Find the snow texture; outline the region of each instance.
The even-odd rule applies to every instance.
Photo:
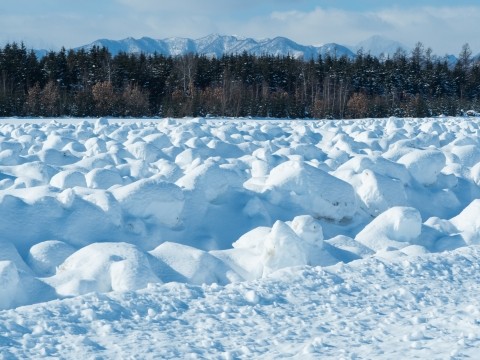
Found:
[[[480,185],[479,118],[443,118],[428,119],[294,120],[252,119],[106,119],[2,119],[0,128],[0,310],[0,359],[31,358],[280,358],[445,358],[476,357],[480,338],[478,296]]]

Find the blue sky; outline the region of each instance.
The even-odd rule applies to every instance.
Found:
[[[100,38],[119,39],[131,36],[136,38],[146,36],[160,39],[175,36],[198,38],[214,33],[260,38],[284,36],[302,44],[317,45],[332,42],[348,45],[353,45],[373,35],[380,35],[412,46],[419,41],[441,55],[448,53],[458,54],[464,43],[469,43],[475,54],[480,52],[479,28],[480,24],[480,0],[410,0],[396,1],[362,0],[178,0],[171,1],[160,0],[0,0],[0,42],[23,41],[30,47],[51,49],[55,50],[63,46],[67,48],[83,45]]]

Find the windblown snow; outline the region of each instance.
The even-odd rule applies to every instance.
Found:
[[[477,356],[480,345],[480,219],[480,118],[440,118],[422,119],[381,119],[304,121],[231,119],[55,119],[3,119],[0,125],[0,310],[0,359],[50,358],[303,358],[456,358]]]

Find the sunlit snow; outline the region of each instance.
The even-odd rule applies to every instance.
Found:
[[[480,119],[443,117],[427,119],[298,120],[204,119],[3,119],[0,123],[0,310],[0,359],[33,358],[276,358],[440,358],[477,356],[480,345],[480,245]]]

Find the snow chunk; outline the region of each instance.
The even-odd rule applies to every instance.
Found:
[[[230,268],[244,280],[254,280],[262,277],[263,270],[263,264],[261,258],[261,254],[255,253],[245,248],[233,248],[235,249],[219,250],[211,250],[209,253],[219,259]],[[263,249],[263,239],[261,239],[262,249]],[[268,232],[271,229],[267,228]]]
[[[394,162],[379,156],[372,157],[374,156],[357,155],[352,158],[340,166],[338,168],[335,174],[350,170],[357,174],[364,172],[366,170],[370,170],[380,175],[398,180],[404,185],[410,182],[411,177],[404,165]]]
[[[100,118],[98,118],[95,123],[95,128],[101,128],[109,125],[109,121],[108,118],[102,117]]]
[[[0,164],[11,166],[15,165],[19,165],[22,161],[18,154],[14,152],[10,149],[5,149],[7,150],[0,151]]]
[[[407,206],[407,196],[403,184],[399,181],[376,173],[370,170],[364,170],[361,174],[357,175],[360,184],[354,186],[359,197],[365,205],[366,209],[370,214],[375,216],[385,211],[393,206]]]
[[[421,215],[417,209],[409,207],[392,207],[381,214],[366,226],[354,239],[365,245],[375,251],[383,250],[390,247],[401,248],[407,246],[418,238],[421,232],[422,222]]]
[[[288,267],[305,265],[309,264],[309,260],[314,250],[320,251],[321,248],[311,244],[310,242],[305,241],[298,236],[292,228],[282,221],[276,221],[265,241],[264,248],[261,257],[264,266],[263,277],[277,270]],[[307,222],[304,217],[296,220],[296,227],[300,233],[302,226],[304,230],[309,227],[313,227],[311,221],[309,226],[305,226]],[[307,235],[303,230],[302,232],[303,235]]]
[[[103,153],[107,151],[106,141],[98,137],[91,137],[85,141],[84,145],[86,149],[86,155],[91,156],[97,155]]]
[[[480,162],[480,150],[478,144],[470,144],[472,145],[454,146],[452,147],[451,152],[453,154],[457,157],[459,162],[462,166],[471,167]]]
[[[74,296],[92,292],[129,291],[147,287],[148,283],[161,282],[151,269],[147,255],[133,245],[119,242],[120,243],[94,243],[81,249],[70,256],[58,267],[57,274],[44,280],[55,288],[58,294],[64,296]]]
[[[235,188],[239,189],[242,186],[243,180],[235,171],[223,168],[213,162],[209,162],[198,166],[179,179],[175,184],[187,190],[190,190],[204,194],[206,201],[211,202],[217,200],[223,195]]]
[[[107,189],[115,185],[123,185],[123,180],[118,171],[102,168],[96,168],[88,172],[85,176],[86,183],[88,187],[96,189]]]
[[[44,149],[38,153],[38,156],[41,161],[47,164],[55,166],[62,166],[75,163],[75,162],[79,161],[79,158],[74,156],[68,151],[60,151],[56,149]]]
[[[330,253],[340,261],[346,263],[353,260],[362,258],[367,257],[375,253],[369,248],[357,241],[351,238],[344,235],[338,235],[330,239],[323,241],[327,246],[330,245],[328,249],[329,253]]]
[[[253,229],[243,235],[236,241],[232,245],[234,249],[244,249],[248,250],[257,255],[261,255],[263,251],[263,247],[265,238],[267,237],[270,232],[271,228],[262,226]]]
[[[446,157],[441,151],[434,149],[419,150],[415,149],[401,157],[398,161],[398,163],[405,165],[414,179],[424,185],[431,185],[435,183],[440,172],[446,166]]]
[[[263,265],[263,276],[282,268],[309,264],[317,265],[322,255],[321,251],[323,246],[323,233],[321,225],[318,220],[309,215],[296,216],[291,222],[276,221],[272,228],[264,227],[258,227],[242,235],[233,245],[234,249],[223,252],[219,251],[215,252],[215,256],[220,257],[234,268],[241,267],[240,273],[244,278],[253,279],[262,273],[259,269],[259,262]]]
[[[48,135],[46,139],[43,143],[43,149],[50,149],[61,150],[67,143],[71,141],[71,139],[65,138],[61,136],[57,133],[52,133]]]
[[[172,144],[168,136],[162,133],[156,133],[145,136],[144,139],[145,142],[153,145],[159,149],[162,149],[167,148],[172,146]]]
[[[10,307],[15,299],[17,294],[17,286],[19,282],[19,277],[16,265],[11,261],[0,261],[0,290],[1,288],[0,297],[0,309],[6,309]]]
[[[78,171],[74,170],[65,170],[59,172],[52,177],[50,181],[50,185],[62,189],[71,188],[76,186],[85,187],[87,186],[86,180],[84,174]]]
[[[165,155],[160,149],[153,145],[149,143],[141,141],[139,141],[132,144],[127,144],[126,149],[137,159],[142,160],[148,163],[154,162],[161,158],[165,157]]]
[[[234,275],[232,270],[220,260],[206,252],[189,246],[170,242],[165,242],[150,252],[151,255],[167,264],[174,270],[180,274],[183,278],[167,279],[171,281],[182,281],[196,285],[216,283],[222,285],[229,283],[233,279],[239,280],[240,277]]]
[[[16,166],[0,166],[0,172],[17,177],[18,179],[24,181],[26,186],[35,186],[48,184],[50,180],[57,172],[54,168],[42,162],[38,161],[34,161],[26,163]]]
[[[180,222],[180,218],[184,205],[184,196],[182,190],[174,184],[152,177],[153,178],[139,180],[131,184],[121,187],[112,190],[112,193],[126,212],[134,216],[144,218],[151,219],[169,227],[174,227]]]
[[[12,243],[8,242],[0,242],[0,261],[11,261],[15,266],[19,270],[25,273],[31,273],[31,270],[25,262],[18,252],[16,247]]]
[[[287,198],[293,203],[302,208],[313,216],[319,218],[326,218],[338,221],[348,218],[352,218],[356,211],[356,199],[354,191],[351,185],[329,174],[306,163],[297,161],[287,161],[273,168],[265,183],[265,187],[264,191],[270,192],[269,197],[270,201],[275,205],[284,203]]]
[[[304,241],[319,248],[323,248],[323,234],[322,227],[319,221],[309,215],[302,215],[294,218],[291,223],[290,226],[299,237]]]
[[[28,263],[34,272],[40,276],[49,276],[54,275],[57,267],[61,264],[71,255],[77,250],[70,245],[61,241],[55,240],[48,240],[34,245],[30,250],[28,256]]]
[[[480,199],[475,199],[459,214],[450,220],[451,224],[452,224],[456,227],[467,244],[480,244]]]

